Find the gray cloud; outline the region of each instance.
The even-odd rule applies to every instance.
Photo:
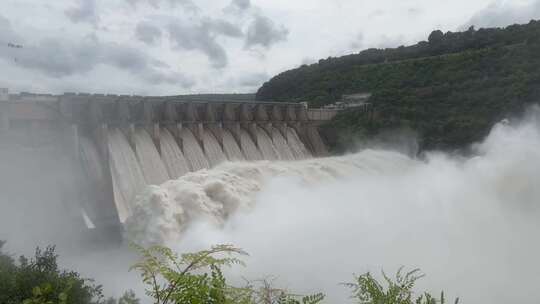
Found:
[[[263,16],[257,15],[251,23],[248,28],[246,39],[246,47],[256,46],[258,45],[267,48],[271,47],[275,43],[286,40],[289,32],[285,27],[281,26],[277,26],[272,20],[268,18]]]
[[[462,30],[472,25],[479,27],[501,27],[517,23],[526,23],[532,19],[536,19],[540,18],[540,0],[536,0],[524,6],[515,6],[510,2],[495,1],[484,9],[476,13],[466,24],[461,27]]]
[[[127,2],[133,6],[136,6],[141,2],[147,3],[153,7],[157,9],[159,9],[163,3],[168,3],[171,7],[175,7],[179,6],[190,12],[198,12],[199,10],[198,6],[191,0],[126,0]]]
[[[310,65],[315,63],[319,60],[318,59],[307,57],[305,58],[303,58],[301,62],[301,65]]]
[[[377,9],[375,10],[369,14],[369,16],[370,18],[374,18],[384,16],[387,12],[385,10],[379,9]]]
[[[250,0],[232,0],[231,5],[233,5],[240,9],[244,10],[250,8],[251,4]]]
[[[224,12],[227,13],[235,15],[242,15],[242,14],[250,9],[252,5],[250,0],[232,0],[230,4],[223,9]]]
[[[235,25],[224,20],[206,19],[197,24],[170,24],[168,29],[171,39],[177,48],[188,50],[195,50],[200,51],[206,55],[214,68],[223,68],[228,65],[228,60],[226,50],[215,40],[219,36],[224,36],[238,38],[242,36],[242,31]]]
[[[236,25],[222,19],[218,19],[216,20],[207,20],[203,21],[203,26],[207,27],[209,31],[225,36],[236,38],[242,37],[243,33],[241,29]]]
[[[4,17],[0,15],[0,42],[2,45],[2,47],[5,47],[8,43],[12,43],[16,44],[20,43],[21,38],[13,31],[10,21]]]
[[[243,87],[257,87],[261,86],[264,82],[268,80],[270,77],[268,74],[263,72],[264,73],[257,73],[249,74],[242,76],[239,80],[238,78],[237,84]]]
[[[95,0],[78,0],[78,6],[65,10],[65,14],[73,23],[86,22],[95,25],[97,25],[99,21],[99,16]]]
[[[155,26],[148,22],[141,22],[136,26],[135,33],[136,38],[145,43],[149,45],[156,43],[161,37],[162,33],[161,29],[156,26]]]
[[[350,47],[355,50],[358,50],[364,47],[364,34],[360,32],[360,33],[357,34],[353,42],[350,43]]]
[[[196,84],[195,80],[192,79],[180,73],[176,72],[171,73],[167,74],[161,73],[155,71],[151,71],[146,75],[145,79],[153,84],[160,84],[165,83],[172,84],[176,84],[183,88],[190,88]]]
[[[407,9],[407,13],[412,16],[417,16],[423,13],[422,9],[417,7],[412,7]]]
[[[0,48],[0,58],[24,68],[39,71],[51,77],[60,78],[77,74],[83,74],[89,72],[99,65],[108,65],[133,74],[154,84],[163,83],[177,83],[183,86],[193,85],[192,81],[177,73],[163,70],[164,63],[154,59],[138,49],[114,43],[100,41],[97,36],[91,35],[76,41],[54,38],[46,38],[33,45],[24,45],[23,49]],[[0,16],[0,39],[12,39],[18,37],[11,28],[10,21]]]

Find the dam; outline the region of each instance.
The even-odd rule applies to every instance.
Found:
[[[325,156],[328,152],[316,126],[338,114],[335,110],[309,109],[306,104],[296,103],[245,101],[220,101],[188,100],[176,97],[150,97],[123,95],[97,95],[83,94],[43,95],[22,93],[18,94],[4,94],[0,100],[0,130],[1,184],[6,185],[5,196],[16,204],[21,201],[43,201],[38,203],[56,205],[57,209],[83,221],[87,227],[99,229],[116,229],[132,215],[131,201],[147,185],[157,185],[195,171],[211,168],[228,161],[290,161]],[[30,187],[41,189],[40,193],[29,194],[24,191]]]

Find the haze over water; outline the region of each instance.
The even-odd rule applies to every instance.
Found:
[[[497,124],[486,139],[473,147],[474,155],[469,157],[455,157],[442,153],[429,153],[422,159],[412,159],[397,152],[378,150],[366,150],[346,156],[290,162],[227,163],[215,169],[193,173],[150,189],[135,204],[135,217],[127,222],[127,238],[144,244],[163,243],[182,251],[201,249],[217,243],[232,243],[250,252],[246,269],[231,269],[231,276],[255,279],[270,275],[276,276],[276,284],[306,293],[320,291],[327,293],[331,303],[347,303],[349,291],[338,283],[352,280],[352,275],[370,271],[378,275],[382,269],[391,275],[401,266],[420,269],[428,275],[419,284],[418,290],[427,289],[436,294],[444,289],[449,297],[459,296],[464,303],[535,303],[536,284],[540,280],[539,246],[535,242],[540,232],[539,212],[540,192],[540,125],[536,108],[524,122]]]
[[[472,157],[459,157],[433,152],[418,160],[390,150],[364,150],[347,156],[295,161],[270,161],[225,163],[215,168],[193,172],[158,186],[151,186],[125,206],[125,239],[147,245],[157,243],[168,245],[181,252],[201,249],[217,243],[232,243],[248,251],[247,268],[234,268],[227,272],[233,283],[244,283],[240,278],[258,279],[269,275],[276,276],[275,284],[303,293],[320,292],[328,293],[328,303],[347,303],[349,291],[338,283],[352,280],[352,275],[370,271],[378,275],[383,268],[390,275],[401,266],[420,269],[428,275],[419,283],[418,290],[427,289],[435,293],[444,289],[449,298],[459,296],[464,303],[535,303],[536,282],[540,280],[540,247],[535,243],[540,231],[539,213],[540,191],[540,121],[534,108],[528,118],[520,122],[498,124],[484,141],[474,146]],[[80,240],[79,230],[56,232],[60,225],[59,212],[29,212],[26,205],[3,201],[0,219],[0,239],[7,239],[9,251],[18,253],[34,246],[58,243],[62,263],[104,284],[107,293],[117,295],[131,287],[142,293],[135,274],[126,271],[134,255],[122,248],[90,251],[83,253],[71,250],[65,240]],[[40,232],[47,237],[36,239],[36,225],[42,225]],[[136,170],[136,180],[142,179],[143,173]],[[131,184],[126,184],[126,193],[131,193]],[[8,214],[17,214],[17,223]],[[26,190],[33,192],[31,182]],[[56,225],[44,225],[52,220]],[[118,159],[115,165],[124,166]]]

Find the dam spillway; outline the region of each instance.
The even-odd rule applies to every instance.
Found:
[[[327,152],[317,130],[318,121],[311,119],[310,109],[299,103],[235,102],[205,102],[200,100],[192,101],[171,97],[151,97],[77,94],[51,95],[19,94],[10,96],[9,100],[0,101],[0,153],[16,158],[20,156],[19,150],[29,152],[30,157],[48,162],[48,153],[60,159],[65,168],[63,184],[53,184],[49,187],[51,192],[61,192],[59,207],[70,210],[69,214],[83,213],[86,221],[93,227],[103,228],[117,226],[131,216],[133,199],[147,185],[158,185],[168,180],[177,178],[190,172],[211,168],[227,161],[287,161],[304,159],[316,156],[325,156]],[[17,170],[17,166],[10,168],[8,163],[14,163],[6,156],[3,171]],[[38,168],[29,168],[24,174],[38,176]],[[44,178],[37,183],[43,183]]]

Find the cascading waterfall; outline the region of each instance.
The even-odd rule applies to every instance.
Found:
[[[330,303],[347,303],[350,292],[335,283],[351,279],[351,273],[378,272],[382,269],[393,274],[400,266],[421,268],[430,278],[421,282],[421,290],[437,291],[443,288],[448,298],[459,297],[469,303],[536,303],[540,248],[534,241],[540,233],[540,186],[540,121],[534,124],[497,125],[485,141],[472,147],[470,157],[458,157],[440,152],[427,154],[419,160],[400,153],[381,150],[366,150],[345,156],[289,162],[245,162],[227,163],[212,169],[189,174],[177,180],[149,189],[136,202],[137,215],[126,222],[127,238],[140,244],[166,244],[180,251],[192,251],[215,244],[238,244],[252,255],[249,269],[232,269],[232,277],[252,277],[269,273],[286,280],[278,283],[300,291],[320,290],[327,294]]]
[[[110,129],[108,132],[109,158],[110,165],[113,184],[114,197],[120,220],[122,222],[131,215],[131,203],[134,201],[135,197],[146,185],[142,170],[139,165],[137,158],[128,141],[122,132],[118,129]]]
[[[228,160],[233,161],[243,161],[245,160],[245,156],[243,154],[234,137],[229,130],[225,129],[224,128],[222,132],[223,138],[223,149],[224,151],[227,156]]]
[[[80,152],[81,160],[84,170],[88,177],[92,182],[101,181],[105,179],[104,171],[100,156],[93,142],[89,139],[85,137],[80,137]]]
[[[287,142],[290,148],[294,155],[295,159],[306,159],[312,157],[312,155],[305,146],[303,142],[300,139],[297,133],[293,128],[289,127],[287,127]]]
[[[147,184],[154,185],[159,185],[170,179],[170,178],[153,141],[151,137],[146,130],[140,128],[135,131],[134,138],[136,149],[136,153]]]
[[[246,158],[246,160],[252,161],[263,160],[263,157],[260,151],[252,140],[250,136],[246,130],[242,129],[240,129],[240,145],[243,152]]]
[[[320,155],[327,155],[328,153],[327,149],[319,133],[316,128],[316,127],[312,126],[308,126],[307,128],[306,126],[306,133],[308,138],[312,145],[314,152]]]
[[[278,154],[271,139],[265,130],[264,130],[258,126],[256,126],[256,130],[257,144],[261,152],[264,159],[267,160],[277,160],[279,159]]]
[[[222,129],[223,139],[223,149],[209,129],[203,132],[204,151],[192,132],[189,128],[183,128],[180,133],[182,148],[168,129],[162,128],[160,132],[160,155],[149,133],[143,128],[136,129],[134,135],[135,150],[132,148],[123,132],[117,128],[111,128],[108,133],[109,157],[115,201],[121,223],[133,214],[132,205],[137,195],[141,194],[147,185],[160,185],[170,179],[180,178],[186,175],[189,171],[193,172],[218,166],[228,160],[234,161],[283,160],[304,159],[310,157],[309,153],[292,128],[287,129],[287,139],[275,128],[271,129],[273,140],[263,128],[256,127],[255,131],[261,150],[257,147],[245,129],[240,129],[240,147],[231,133],[228,129]],[[81,156],[85,170],[90,178],[98,183],[104,179],[105,175],[100,164],[100,156],[93,143],[89,139],[82,137],[81,142]]]
[[[296,159],[288,144],[286,140],[278,129],[272,126],[271,130],[271,134],[273,142],[279,157],[279,159],[284,160],[294,160]]]
[[[189,166],[185,158],[174,137],[167,128],[163,128],[160,133],[161,137],[160,141],[161,149],[162,159],[166,167],[168,173],[171,178],[175,179],[186,174],[190,171]]]
[[[314,185],[325,181],[329,182],[359,174],[366,176],[389,171],[398,173],[412,166],[417,163],[403,155],[395,153],[382,153],[375,151],[367,151],[362,153],[345,157],[337,157],[321,159],[313,159],[294,162],[248,162],[226,163],[210,170],[191,173],[176,180],[167,182],[159,187],[151,187],[135,201],[138,210],[126,223],[127,238],[139,244],[150,245],[156,243],[168,243],[178,241],[181,235],[192,222],[199,220],[207,221],[218,227],[224,223],[228,217],[238,209],[248,209],[252,207],[259,192],[266,181],[270,178],[282,175],[298,177],[307,185]]]
[[[104,170],[100,155],[94,143],[88,137],[79,137],[79,152],[81,164],[86,178],[85,182],[89,186],[84,188],[79,195],[81,195],[83,202],[81,208],[82,209],[83,217],[88,228],[96,227],[95,226],[90,219],[95,217],[101,210],[97,210],[90,205],[93,200],[89,197],[95,197],[101,195],[102,193],[95,194],[93,189],[102,189],[103,184],[108,180]]]
[[[193,134],[188,128],[182,128],[181,133],[182,142],[184,154],[190,165],[192,171],[196,171],[204,169],[210,168],[210,165],[204,153],[202,148],[200,146],[198,141]]]
[[[203,144],[206,155],[209,161],[211,166],[214,167],[228,160],[224,153],[222,148],[215,137],[209,129],[205,129],[203,135]]]

